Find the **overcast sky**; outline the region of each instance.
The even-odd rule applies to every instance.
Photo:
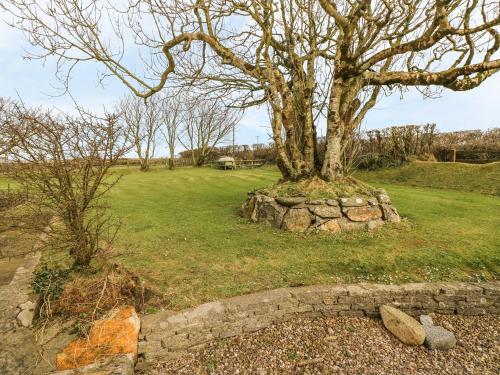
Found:
[[[367,129],[381,128],[395,125],[410,124],[436,123],[440,131],[475,129],[484,129],[500,126],[500,73],[497,73],[477,89],[466,92],[454,92],[446,90],[439,99],[423,99],[421,94],[413,89],[401,99],[398,94],[382,99],[366,118],[363,127]],[[0,24],[0,97],[21,97],[29,105],[40,105],[67,110],[71,110],[74,104],[69,96],[53,97],[58,91],[53,86],[58,84],[54,75],[54,64],[49,63],[43,66],[40,60],[24,60],[25,50],[30,48],[21,33],[8,27],[4,24]],[[70,90],[81,106],[101,112],[103,106],[112,107],[114,102],[127,91],[122,84],[112,79],[107,79],[105,87],[100,87],[97,82],[96,66],[91,64],[81,66],[74,71]],[[259,143],[268,142],[267,115],[264,110],[254,109],[247,111],[238,128],[236,138],[238,144],[255,144],[258,136]]]

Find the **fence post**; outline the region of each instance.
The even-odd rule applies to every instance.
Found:
[[[453,148],[451,150],[451,162],[456,162],[456,150],[457,149]]]

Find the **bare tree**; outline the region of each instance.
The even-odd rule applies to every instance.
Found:
[[[115,75],[137,96],[147,98],[162,90],[168,82],[184,79],[202,84],[209,92],[217,92],[242,107],[267,103],[271,110],[273,135],[281,172],[286,179],[299,179],[318,175],[327,180],[341,179],[343,175],[342,155],[354,131],[380,96],[408,86],[416,86],[428,96],[436,86],[458,91],[474,89],[500,69],[499,48],[500,9],[498,0],[426,0],[404,1],[369,0],[257,0],[131,0],[121,9],[110,1],[88,0],[52,0],[48,8],[45,3],[28,0],[4,0],[5,7],[14,19],[13,26],[25,31],[31,43],[43,51],[38,57],[56,56],[59,72],[70,71],[74,65],[84,61],[99,61],[106,69],[104,75]],[[133,40],[141,53],[150,53],[141,71],[126,65],[131,51],[129,40]],[[320,153],[317,148],[316,131],[318,114],[325,114],[327,128],[325,149]],[[113,37],[107,24],[112,24]],[[62,74],[66,84],[68,75]]]
[[[24,190],[29,192],[29,201],[37,208],[53,213],[63,223],[62,228],[56,226],[51,235],[56,236],[60,245],[69,250],[74,259],[74,266],[88,266],[91,260],[102,248],[104,240],[109,244],[116,232],[112,227],[106,204],[103,200],[106,193],[115,185],[120,177],[110,175],[110,169],[128,150],[124,129],[120,125],[117,116],[112,114],[99,118],[83,112],[77,117],[67,115],[28,109],[20,102],[9,108],[9,113],[2,117],[2,129],[10,140],[13,147],[8,151],[13,163],[9,163],[8,174],[19,183]]]
[[[8,131],[7,124],[9,123],[13,106],[13,102],[9,100],[0,97],[0,159],[7,159],[9,152],[13,147],[13,140],[8,135]]]
[[[121,114],[121,118],[126,125],[129,137],[134,146],[134,149],[140,161],[140,169],[143,171],[148,171],[150,166],[149,161],[154,157],[156,146],[158,139],[158,132],[162,126],[163,114],[161,109],[162,101],[159,97],[153,97],[146,100],[130,95],[121,100],[119,106],[118,110]]]
[[[171,170],[175,169],[175,150],[179,142],[179,138],[181,137],[183,120],[185,114],[184,101],[184,96],[179,93],[169,97],[163,97],[161,101],[161,107],[162,125],[160,129],[165,139],[168,151],[168,166]]]
[[[185,102],[183,135],[180,139],[181,144],[186,148],[191,150],[193,165],[198,166],[203,166],[215,147],[219,145],[233,130],[241,118],[239,110],[227,107],[219,100],[200,100],[192,97]]]

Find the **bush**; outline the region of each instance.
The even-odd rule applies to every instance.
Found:
[[[383,168],[394,167],[402,165],[408,162],[407,160],[400,158],[394,158],[388,155],[376,154],[367,154],[360,157],[356,165],[358,169],[371,170],[381,169]]]

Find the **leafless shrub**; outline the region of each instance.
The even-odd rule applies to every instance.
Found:
[[[449,149],[453,148],[457,150],[466,151],[500,151],[500,128],[492,128],[485,130],[470,130],[450,132],[441,133],[437,135],[434,145],[434,149]]]
[[[150,161],[154,156],[160,128],[162,126],[163,116],[161,105],[162,101],[157,97],[150,98],[146,101],[138,97],[129,95],[123,98],[119,103],[118,110],[120,114],[120,118],[124,123],[126,127],[128,137],[134,146],[134,150],[139,158],[140,164],[141,171],[147,171],[150,166]]]
[[[200,99],[192,97],[185,103],[183,135],[180,139],[180,143],[187,149],[190,150],[193,163],[192,165],[201,166],[205,163],[216,146],[222,142],[234,129],[241,118],[241,113],[239,110],[227,107],[219,100]]]
[[[119,177],[110,173],[110,168],[130,149],[126,142],[125,131],[121,126],[116,115],[108,113],[103,119],[81,111],[78,116],[73,116],[26,108],[22,103],[17,103],[10,108],[2,127],[13,146],[9,151],[11,162],[7,172],[28,194],[30,203],[38,209],[51,212],[60,219],[51,233],[62,248],[68,249],[74,260],[74,266],[88,266],[92,258],[103,248],[104,243],[108,243],[114,239],[117,227],[113,224],[104,199],[105,195],[118,181]]]

